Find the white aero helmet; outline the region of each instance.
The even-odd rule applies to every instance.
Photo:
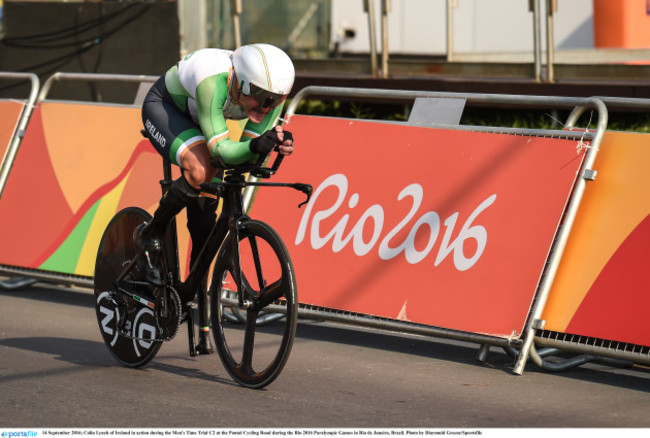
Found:
[[[295,72],[292,61],[284,51],[270,44],[252,44],[239,47],[232,53],[232,62],[239,86],[242,93],[254,97],[263,108],[270,107],[276,107],[284,101],[291,90],[294,82]]]

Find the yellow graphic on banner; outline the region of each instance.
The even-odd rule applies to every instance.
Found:
[[[150,143],[141,136],[142,122],[139,107],[70,102],[45,102],[38,105],[29,126],[12,175],[15,186],[4,197],[4,208],[15,210],[22,207],[22,196],[18,192],[37,190],[45,196],[43,211],[49,211],[47,227],[7,217],[6,230],[22,230],[25,224],[42,231],[38,238],[33,233],[15,232],[12,237],[24,250],[18,263],[14,253],[4,255],[10,264],[81,276],[93,276],[98,246],[106,226],[117,211],[128,206],[140,207],[152,214],[157,207],[161,194],[159,182],[163,174],[161,158]],[[8,145],[23,105],[17,103],[0,101],[0,109],[6,117],[0,121],[0,141],[3,131]],[[181,275],[187,271],[190,243],[186,215],[181,212],[178,217],[178,238]],[[233,140],[240,137],[245,121],[227,121]],[[40,164],[39,171],[40,181],[36,184],[31,171],[34,162]],[[180,177],[178,166],[172,166],[172,179]],[[24,244],[23,237],[31,240]]]
[[[95,259],[97,255],[97,251],[107,222],[100,220],[93,220],[91,224],[85,239],[74,274],[91,276],[94,274],[95,264]],[[95,213],[95,218],[113,217],[117,211],[118,205],[123,191],[129,176],[129,175],[122,181],[109,193],[102,198]]]

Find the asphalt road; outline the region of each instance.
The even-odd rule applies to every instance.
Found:
[[[476,362],[477,345],[306,321],[300,323],[291,359],[279,379],[263,390],[251,390],[238,386],[229,378],[216,355],[190,358],[184,331],[164,345],[152,363],[138,370],[118,366],[102,342],[94,310],[92,291],[37,284],[20,290],[0,291],[0,428],[451,428],[650,428],[650,370],[646,367],[616,368],[594,363],[553,375],[529,363],[522,377],[512,374],[512,359],[494,346],[489,352],[487,365]]]

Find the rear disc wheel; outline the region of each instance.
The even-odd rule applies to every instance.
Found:
[[[104,342],[116,360],[122,364],[131,367],[141,367],[153,358],[161,347],[162,341],[157,339],[158,325],[153,309],[117,291],[114,282],[123,270],[135,257],[133,234],[137,226],[152,218],[147,212],[139,208],[129,207],[117,213],[109,223],[101,239],[96,260],[94,279],[94,289],[96,313],[99,326]],[[150,286],[143,284],[143,277],[134,266],[122,282],[132,291],[150,297],[152,293]]]

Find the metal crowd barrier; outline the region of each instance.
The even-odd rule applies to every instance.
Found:
[[[31,86],[29,95],[26,100],[17,100],[24,105],[21,113],[8,145],[1,163],[0,172],[0,198],[1,198],[10,172],[14,162],[16,155],[35,105],[40,84],[38,77],[32,73],[0,72],[0,80],[5,80],[30,81]],[[0,281],[0,287],[7,289],[13,289],[23,287],[34,282],[33,279],[18,278],[14,279]]]
[[[24,102],[24,107],[2,163],[2,167],[0,170],[0,198],[1,196],[7,179],[15,158],[18,149],[23,137],[34,107],[39,89],[39,79],[35,74],[31,73],[0,72],[0,79],[10,79],[22,81],[31,81],[31,87],[29,95]]]
[[[502,347],[516,356],[515,373],[521,374],[529,357],[538,365],[549,370],[557,370],[581,364],[594,359],[594,355],[609,357],[616,359],[639,361],[639,351],[618,351],[610,345],[597,345],[597,342],[562,338],[541,337],[539,333],[543,331],[542,313],[545,305],[588,181],[594,178],[592,168],[608,123],[608,107],[643,109],[650,107],[650,99],[584,98],[502,95],[343,88],[339,87],[308,87],[298,92],[288,107],[285,116],[289,120],[303,100],[316,97],[374,99],[401,101],[419,99],[461,99],[470,104],[484,104],[561,108],[573,109],[565,124],[563,129],[532,129],[480,126],[432,124],[427,126],[456,130],[558,138],[590,141],[592,145],[586,153],[582,174],[577,180],[563,220],[550,253],[542,279],[529,314],[521,338],[501,338],[480,334],[423,325],[362,314],[304,305],[299,309],[301,317],[322,319],[401,332],[446,338],[481,344],[478,360],[484,360],[490,345]],[[31,74],[0,74],[0,78],[28,79],[32,81],[32,91],[25,107],[4,164],[0,173],[0,191],[4,186],[35,102],[44,102],[54,82],[66,80],[154,82],[158,77],[149,76],[58,73],[49,78],[38,93],[38,78]],[[0,267],[0,272],[16,275],[23,275],[41,280],[74,284],[85,287],[92,287],[92,278],[78,278],[45,272],[22,272],[18,269]],[[596,128],[592,130],[572,130],[585,110],[593,110],[597,115]],[[583,354],[560,365],[548,362],[543,358],[557,349]],[[536,345],[550,349],[537,351]]]
[[[154,83],[158,78],[158,76],[137,75],[117,74],[102,74],[58,72],[48,78],[44,83],[38,95],[38,102],[44,101],[47,97],[51,89],[56,82],[71,80],[100,81],[135,82],[138,83]]]
[[[546,269],[522,337],[516,346],[520,349],[515,366],[514,373],[522,374],[533,343],[535,333],[543,324],[541,316],[577,213],[588,180],[593,179],[592,167],[608,123],[608,110],[602,100],[595,98],[584,98],[454,93],[366,89],[315,86],[305,88],[298,93],[289,106],[285,117],[289,119],[295,112],[301,101],[311,96],[319,96],[389,100],[413,100],[419,98],[464,99],[467,103],[509,105],[531,105],[547,107],[575,107],[571,119],[567,121],[567,126],[573,126],[581,112],[588,108],[596,111],[597,115],[596,129],[592,132],[561,130],[531,129],[452,125],[438,125],[443,128],[505,134],[554,137],[579,140],[588,139],[593,143],[586,156],[582,176],[578,180],[547,263]],[[411,324],[394,321],[378,321],[374,318],[367,318],[351,314],[347,318],[350,323],[373,325],[415,333],[422,331],[423,327],[415,327]],[[427,330],[441,337],[450,337],[471,342],[478,342],[483,344],[502,345],[502,341],[486,336],[443,329],[428,328]],[[317,311],[309,309],[309,313],[316,313],[325,319],[329,316],[327,310]],[[335,316],[336,320],[347,319],[337,312]],[[478,357],[483,359],[487,350],[483,348]]]
[[[530,351],[530,357],[537,366],[549,371],[562,371],[582,364],[589,361],[601,361],[616,365],[624,365],[628,362],[650,364],[650,347],[630,344],[626,343],[558,332],[540,330],[535,336],[535,342]],[[650,99],[606,97],[597,96],[609,109],[626,110],[648,110],[650,106]],[[551,356],[558,351],[565,351],[577,353],[577,357],[552,362],[545,359],[546,356]],[[567,118],[567,125],[572,126],[585,110],[585,107],[577,106]],[[542,347],[539,351],[535,346]]]
[[[0,73],[0,78],[27,79],[32,80],[32,90],[9,151],[3,165],[0,175],[0,191],[4,188],[23,137],[27,128],[29,119],[35,106],[45,101],[54,84],[61,81],[75,80],[84,81],[102,81],[135,82],[143,84],[148,87],[159,78],[154,76],[111,74],[69,73],[57,72],[48,78],[39,90],[39,83],[37,75],[26,73]],[[85,276],[35,269],[18,266],[0,265],[0,273],[11,277],[0,282],[0,287],[7,289],[15,289],[37,281],[51,282],[55,284],[72,285],[87,288],[93,288],[93,278]]]

